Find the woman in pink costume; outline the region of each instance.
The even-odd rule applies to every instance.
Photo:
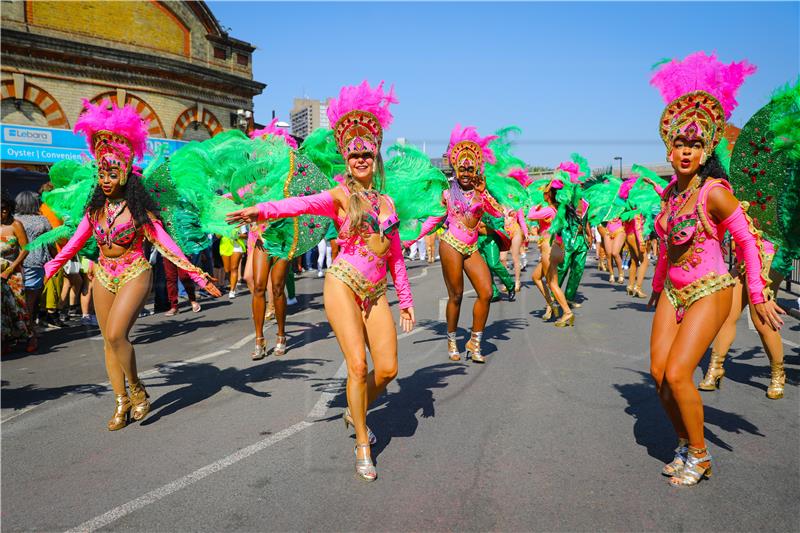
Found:
[[[574,322],[574,315],[559,284],[558,277],[558,268],[564,257],[564,244],[560,234],[551,235],[551,226],[558,213],[558,204],[556,198],[556,192],[564,187],[564,183],[558,179],[553,179],[545,186],[544,195],[546,206],[533,206],[527,215],[528,219],[538,221],[538,243],[540,251],[541,261],[533,271],[532,278],[545,300],[547,308],[543,316],[543,320],[549,320],[554,314],[558,315],[559,311],[555,304],[556,302],[564,312],[564,316],[555,322],[556,327],[572,326]]]
[[[746,260],[748,291],[760,320],[777,329],[782,324],[761,273],[758,240],[739,203],[733,194],[714,150],[722,138],[727,118],[736,104],[734,96],[743,79],[756,69],[745,62],[724,65],[715,58],[698,51],[682,61],[674,60],[661,66],[651,81],[660,91],[668,104],[660,119],[660,133],[676,175],[663,194],[664,208],[654,222],[661,244],[649,305],[656,304],[650,340],[651,370],[661,402],[680,439],[675,458],[661,470],[675,487],[694,485],[712,474],[712,457],[706,448],[702,400],[691,378],[706,350],[720,330],[730,310],[734,282],[723,257],[721,241],[726,231],[730,232]]]
[[[446,309],[448,353],[450,360],[458,361],[461,357],[457,344],[456,335],[463,292],[463,273],[467,275],[477,294],[477,299],[473,307],[472,335],[466,346],[467,357],[476,363],[485,363],[485,358],[482,354],[481,342],[488,315],[492,295],[491,274],[485,261],[477,250],[478,226],[484,212],[494,217],[504,217],[503,209],[487,191],[483,171],[485,162],[494,162],[494,155],[487,145],[495,136],[481,138],[474,127],[461,128],[458,124],[451,133],[447,156],[456,176],[449,189],[443,191],[441,200],[447,211],[445,215],[427,218],[423,225],[417,240],[423,237],[444,222],[445,230],[440,239],[439,253],[442,264],[442,270],[448,293],[448,301]]]
[[[217,298],[221,293],[211,282],[210,276],[190,263],[162,225],[157,206],[140,181],[141,171],[133,162],[142,158],[146,149],[147,127],[132,106],[111,107],[105,101],[96,106],[84,100],[86,110],[75,123],[75,131],[85,135],[98,169],[98,181],[76,232],[55,258],[45,265],[45,275],[48,280],[94,236],[99,246],[100,254],[93,281],[94,305],[100,329],[104,339],[106,369],[115,395],[115,410],[107,428],[113,431],[125,427],[131,418],[140,422],[149,413],[150,405],[147,393],[138,376],[134,348],[127,337],[150,292],[152,277],[151,266],[143,252],[143,242],[146,237],[165,258],[190,273],[193,281]]]
[[[343,184],[322,193],[265,203],[228,214],[229,222],[241,223],[270,220],[307,214],[331,217],[339,231],[338,242],[340,251],[325,276],[323,296],[326,313],[344,355],[348,370],[347,389],[348,408],[343,415],[346,424],[354,425],[356,434],[355,467],[357,476],[367,481],[376,480],[377,473],[371,459],[370,446],[376,439],[366,426],[366,411],[397,373],[397,333],[386,295],[387,270],[391,271],[400,304],[400,323],[404,332],[410,332],[415,322],[412,298],[404,263],[398,229],[398,219],[391,198],[380,193],[383,177],[383,168],[380,152],[383,130],[393,120],[388,106],[396,101],[393,92],[384,93],[382,83],[373,90],[365,81],[359,87],[343,87],[338,98],[329,102],[328,113],[339,149],[347,165],[347,174]],[[369,344],[374,370],[368,372],[365,347]]]
[[[628,214],[629,219],[622,221],[625,232],[625,243],[630,253],[631,260],[629,270],[629,282],[626,290],[629,295],[639,298],[645,298],[648,296],[641,289],[649,264],[649,258],[647,252],[647,242],[644,234],[645,226],[645,215],[641,212],[644,205],[634,205],[630,198],[631,190],[639,180],[654,188],[655,194],[651,190],[652,200],[657,205],[658,199],[663,193],[663,188],[649,178],[634,174],[623,183],[618,194],[621,200],[626,201],[626,213],[622,215],[624,220]]]
[[[626,233],[622,222],[619,218],[615,218],[604,223],[606,233],[603,237],[603,246],[605,253],[607,264],[607,268],[610,274],[609,280],[610,284],[615,282],[613,266],[616,264],[618,275],[616,279],[616,283],[624,283],[624,278],[621,253],[626,241]]]

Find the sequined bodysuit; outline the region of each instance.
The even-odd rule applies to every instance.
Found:
[[[399,222],[391,198],[372,190],[358,192],[367,207],[361,228],[352,228],[348,214],[340,215],[333,197],[329,191],[307,196],[287,198],[283,200],[258,204],[260,214],[259,221],[290,217],[306,214],[330,217],[339,231],[337,239],[340,250],[328,273],[346,284],[354,293],[359,304],[366,310],[385,294],[387,286],[387,270],[391,271],[401,310],[414,306],[403,258],[401,243],[397,226]],[[381,199],[388,203],[390,214],[384,218],[380,217]],[[338,186],[349,199],[352,192],[343,184]]]
[[[726,231],[730,231],[747,262],[748,286],[753,304],[765,301],[765,283],[760,275],[761,265],[756,236],[749,225],[742,209],[738,207],[730,216],[718,224],[714,223],[707,210],[708,193],[715,187],[723,187],[730,190],[728,183],[717,179],[708,179],[697,193],[693,208],[681,214],[680,195],[674,194],[674,186],[668,187],[665,193],[666,206],[655,220],[655,227],[659,240],[659,257],[653,281],[653,291],[660,292],[666,288],[668,298],[676,310],[676,316],[678,323],[692,304],[703,297],[732,286],[735,282],[728,269],[720,244]],[[677,260],[671,261],[668,257],[678,253],[684,251]],[[688,192],[687,202],[694,194]]]

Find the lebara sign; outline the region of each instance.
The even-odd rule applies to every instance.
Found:
[[[1,131],[0,158],[3,162],[46,163],[53,163],[67,159],[82,161],[90,156],[83,136],[74,133],[70,130],[0,124]],[[151,159],[154,152],[162,146],[166,145],[166,156],[172,153],[187,143],[185,141],[151,138],[148,142],[149,153],[145,155],[145,163]]]

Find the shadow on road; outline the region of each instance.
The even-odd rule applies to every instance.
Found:
[[[467,366],[457,363],[443,363],[418,369],[410,376],[398,379],[396,383],[400,390],[389,394],[383,393],[370,408],[367,419],[368,424],[378,438],[378,443],[371,448],[372,455],[375,460],[389,444],[394,437],[410,437],[414,435],[418,426],[417,412],[423,418],[435,417],[433,389],[448,387],[447,379],[454,375],[466,375]],[[341,418],[340,412],[347,406],[345,380],[328,379],[322,381],[316,388],[322,392],[328,392],[337,394],[330,404],[330,408],[337,411],[335,415],[323,420],[332,420]]]
[[[142,425],[154,424],[161,418],[210,398],[221,391],[226,386],[240,392],[263,398],[271,397],[270,393],[256,390],[250,385],[277,379],[307,379],[316,372],[304,367],[309,365],[322,366],[326,361],[319,359],[272,359],[259,365],[240,369],[233,367],[222,369],[208,363],[192,363],[176,365],[168,363],[156,365],[162,375],[155,379],[163,379],[162,383],[151,383],[151,380],[145,380],[151,394],[161,387],[179,387],[151,400],[151,413]]]
[[[148,344],[160,341],[165,339],[183,336],[193,333],[198,330],[222,326],[222,325],[248,319],[245,317],[235,317],[222,319],[206,320],[199,316],[195,316],[190,318],[178,318],[166,317],[162,320],[157,322],[144,324],[140,323],[135,326],[131,336],[131,344]]]
[[[58,399],[68,394],[79,394],[99,396],[109,390],[103,386],[95,384],[81,384],[61,387],[47,388],[39,388],[35,385],[27,385],[17,388],[10,388],[8,381],[2,379],[2,389],[0,393],[0,399],[3,409],[10,409],[17,410],[49,401]]]
[[[662,408],[652,378],[648,373],[623,368],[640,375],[641,383],[614,384],[613,386],[630,405],[624,411],[635,419],[633,431],[637,444],[645,447],[650,456],[666,463],[672,459],[677,439],[673,428]],[[764,437],[757,427],[739,415],[725,411],[706,405],[704,409],[705,417],[705,438],[718,447],[731,451],[732,447],[708,427],[715,426],[725,433],[740,433],[744,432]]]

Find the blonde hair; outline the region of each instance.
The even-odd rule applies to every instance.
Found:
[[[365,190],[364,186],[351,175],[348,167],[345,178],[345,184],[350,193],[348,200],[347,214],[349,221],[349,233],[354,234],[360,234],[367,206],[364,199],[359,193]],[[379,152],[374,159],[372,182],[373,188],[379,192],[383,191],[385,179],[385,172],[382,157]]]

